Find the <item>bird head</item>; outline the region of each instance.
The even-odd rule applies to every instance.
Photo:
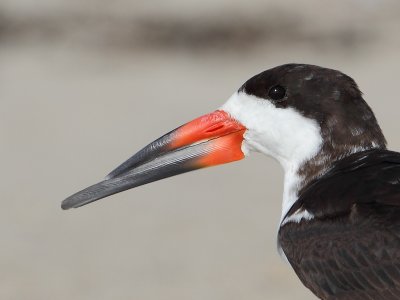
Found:
[[[385,148],[386,141],[371,109],[363,99],[361,93],[353,79],[338,71],[311,65],[297,64],[288,64],[273,68],[256,75],[245,82],[218,110],[200,117],[173,130],[146,146],[109,174],[106,179],[79,192],[65,199],[61,205],[65,209],[81,206],[122,191],[171,176],[201,168],[232,162],[242,159],[254,151],[270,155],[279,161],[285,170],[285,180],[284,203],[286,198],[286,212],[297,196],[298,191],[313,179],[324,173],[334,161],[356,152],[376,148]]]

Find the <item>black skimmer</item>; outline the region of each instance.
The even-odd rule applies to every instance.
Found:
[[[270,155],[279,161],[285,171],[282,211],[278,236],[279,248],[305,286],[321,299],[366,299],[377,300],[400,299],[400,154],[386,150],[386,141],[372,111],[363,98],[354,80],[348,76],[338,71],[311,65],[297,64],[287,64],[263,72],[251,78],[240,87],[219,110],[196,119],[168,133],[145,147],[109,174],[104,181],[91,186],[65,199],[62,204],[63,209],[75,208],[122,191],[157,180],[201,168],[239,160],[254,151]]]

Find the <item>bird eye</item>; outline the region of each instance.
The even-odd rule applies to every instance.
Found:
[[[283,87],[279,85],[276,85],[271,88],[268,93],[269,98],[276,101],[276,100],[280,100],[285,97],[286,93],[286,89]]]

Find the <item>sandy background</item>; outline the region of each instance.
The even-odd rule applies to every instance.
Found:
[[[280,212],[283,170],[272,159],[257,155],[241,162],[182,175],[135,189],[76,210],[62,211],[59,204],[66,196],[99,180],[117,165],[153,139],[187,121],[217,108],[249,77],[265,69],[287,62],[305,62],[339,69],[356,79],[378,118],[392,149],[400,149],[399,123],[400,5],[398,1],[231,1],[141,1],[0,0],[0,161],[1,165],[0,238],[0,299],[20,300],[67,299],[141,299],[195,299],[314,299],[278,255],[276,249],[276,233]]]

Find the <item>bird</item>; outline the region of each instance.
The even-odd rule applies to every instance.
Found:
[[[102,181],[72,195],[62,202],[62,209],[76,208],[122,191],[168,177],[198,169],[240,160],[257,151],[277,159],[284,171],[284,182],[281,214],[278,232],[278,248],[283,258],[287,260],[302,283],[319,299],[332,300],[350,300],[360,299],[383,300],[400,299],[400,153],[387,150],[385,138],[373,112],[364,99],[355,81],[349,76],[337,70],[306,64],[290,63],[271,68],[250,78],[216,111],[202,116],[173,130],[146,146],[115,169]]]

